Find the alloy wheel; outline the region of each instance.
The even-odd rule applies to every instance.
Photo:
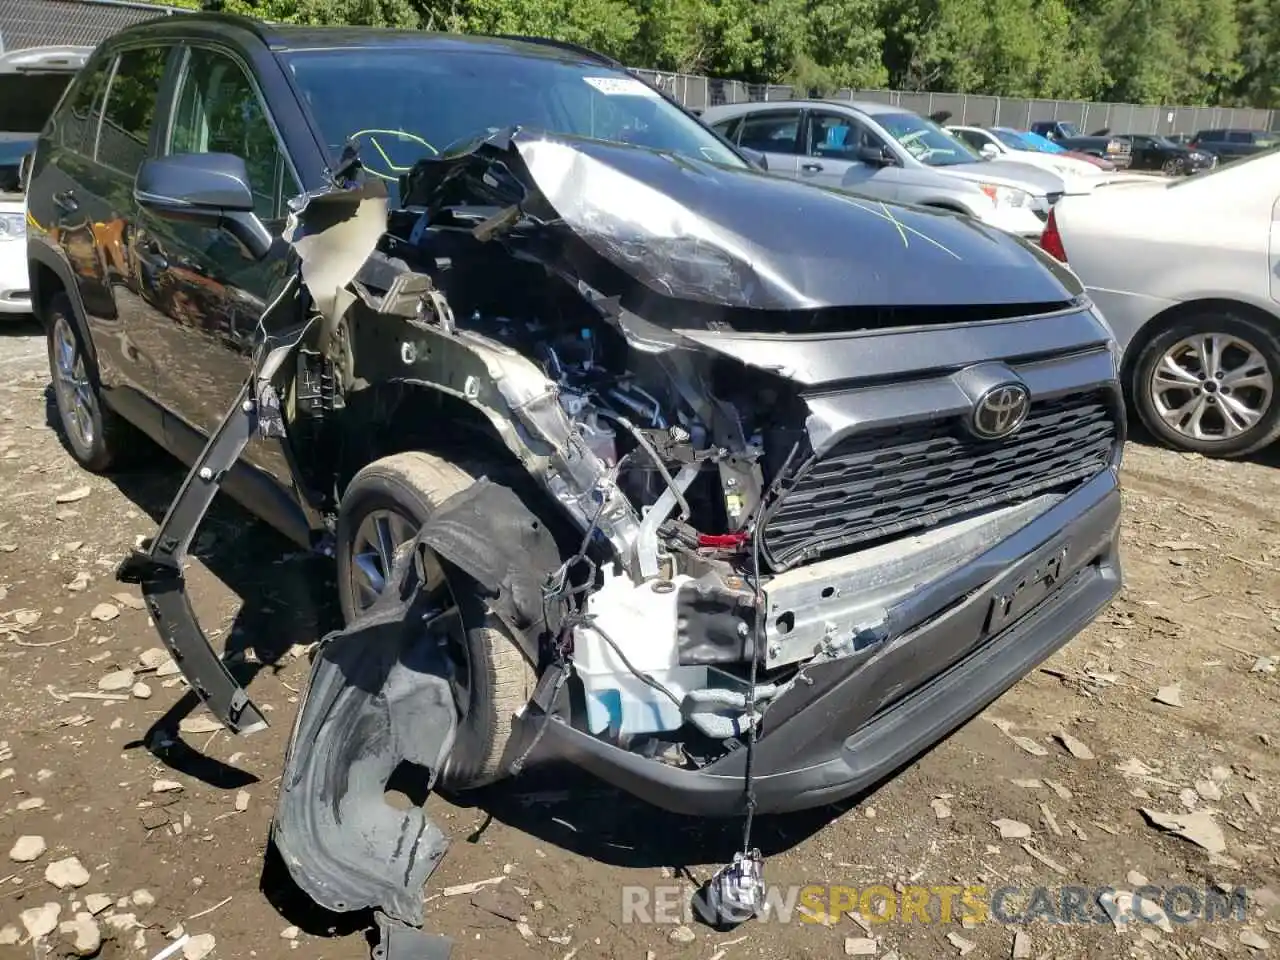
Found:
[[[1191,440],[1210,443],[1234,440],[1257,425],[1269,411],[1273,399],[1275,372],[1270,369],[1264,356],[1252,343],[1234,334],[1204,333],[1182,339],[1165,351],[1152,371],[1150,383],[1152,402],[1157,415],[1170,429]]]
[[[418,527],[411,518],[393,509],[378,509],[369,512],[359,525],[352,543],[349,570],[351,596],[359,613],[368,610],[385,590],[390,579],[397,549],[417,537]],[[422,620],[438,622],[446,628],[443,645],[452,669],[450,681],[456,703],[464,716],[470,703],[470,659],[462,614],[442,566],[434,554],[427,551],[423,558],[424,589],[433,602]]]
[[[65,316],[58,316],[53,324],[54,358],[53,371],[55,395],[64,426],[83,449],[88,450],[92,448],[95,438],[94,417],[96,401],[92,385],[89,380],[85,362],[79,343]]]

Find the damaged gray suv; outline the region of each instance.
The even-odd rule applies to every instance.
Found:
[[[141,583],[157,628],[194,689],[233,731],[248,732],[266,721],[202,634],[186,600],[182,558],[210,501],[221,488],[300,543],[335,556],[345,629],[325,638],[292,737],[273,835],[298,883],[331,910],[378,905],[397,919],[421,922],[421,886],[443,846],[423,812],[386,807],[382,789],[396,768],[414,763],[451,790],[482,786],[543,758],[566,760],[661,807],[709,817],[805,809],[857,793],[941,739],[1085,627],[1118,591],[1118,473],[1125,427],[1112,335],[1071,274],[1031,244],[968,219],[778,179],[616,63],[578,48],[536,40],[271,26],[201,13],[128,29],[98,48],[38,142],[29,189],[31,290],[48,331],[55,397],[70,450],[90,470],[113,468],[145,433],[192,468],[156,537],[121,567],[120,578]]]

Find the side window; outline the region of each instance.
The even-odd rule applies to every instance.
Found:
[[[288,196],[300,191],[287,171],[282,152],[259,96],[242,67],[228,56],[212,50],[196,48],[191,50],[179,86],[166,152],[170,154],[199,153],[226,153],[239,156],[245,161],[258,216],[267,221],[282,219],[284,215],[285,179],[289,178]]]
[[[970,130],[956,130],[953,134],[974,149],[980,151],[991,141],[984,135],[976,131]]]
[[[737,143],[737,135],[739,131],[741,117],[735,117],[712,125],[712,129],[724,137],[732,143]]]
[[[815,111],[810,113],[809,134],[811,152],[815,155],[857,161],[859,149],[863,147],[882,149],[886,147],[885,141],[858,121],[848,116]]]
[[[78,78],[57,121],[60,141],[64,147],[89,156],[93,154],[95,137],[102,108],[103,97],[114,61],[114,57],[106,57],[86,66]]]
[[[743,119],[739,135],[739,145],[756,151],[786,154],[795,154],[799,152],[797,144],[801,115],[799,110],[794,111],[774,111],[750,115]]]
[[[134,176],[147,155],[152,124],[155,117],[157,101],[170,47],[147,47],[122,52],[108,90],[98,142],[96,159],[130,177]]]

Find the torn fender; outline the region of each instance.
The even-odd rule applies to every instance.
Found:
[[[397,809],[386,802],[384,794],[393,773],[405,761],[429,771],[431,786],[452,748],[456,732],[457,710],[448,679],[450,669],[440,638],[423,619],[430,598],[415,589],[411,547],[399,550],[390,586],[367,612],[351,625],[323,639],[290,742],[272,836],[294,882],[320,906],[333,911],[351,911],[377,906],[396,919],[415,926],[423,922],[422,888],[447,850],[448,840],[420,808]]]

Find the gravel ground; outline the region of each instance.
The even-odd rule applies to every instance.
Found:
[[[786,924],[785,896],[771,919],[720,934],[666,913],[666,923],[638,923],[627,888],[661,892],[704,877],[733,850],[739,827],[660,814],[570,770],[545,770],[462,801],[431,797],[427,807],[454,843],[428,887],[427,927],[457,938],[453,957],[663,958],[994,957],[1234,957],[1280,951],[1280,677],[1271,658],[1280,655],[1280,477],[1275,460],[1224,464],[1131,443],[1125,469],[1124,594],[1098,623],[956,734],[869,795],[837,807],[760,822],[757,837],[773,884],[873,888],[904,901],[914,887],[1046,888],[1055,904],[1063,887],[1158,885],[1251,890],[1243,918],[1113,925],[1090,898],[1091,924],[1007,923],[1008,913],[962,923],[958,906],[943,923],[937,890],[930,923],[897,914],[880,924],[804,898]],[[337,623],[329,571],[229,504],[217,504],[194,553],[188,580],[200,620],[253,665],[252,693],[273,723],[268,731],[242,739],[223,733],[150,652],[159,644],[133,589],[114,582],[113,567],[138,536],[151,534],[181,477],[173,463],[109,479],[80,472],[49,425],[44,340],[32,326],[0,330],[0,675],[6,683],[0,713],[0,957],[92,955],[150,960],[182,926],[190,958],[367,957],[366,917],[319,915],[263,856],[287,731],[309,668],[304,647]],[[36,944],[28,936],[53,924],[53,934]]]

